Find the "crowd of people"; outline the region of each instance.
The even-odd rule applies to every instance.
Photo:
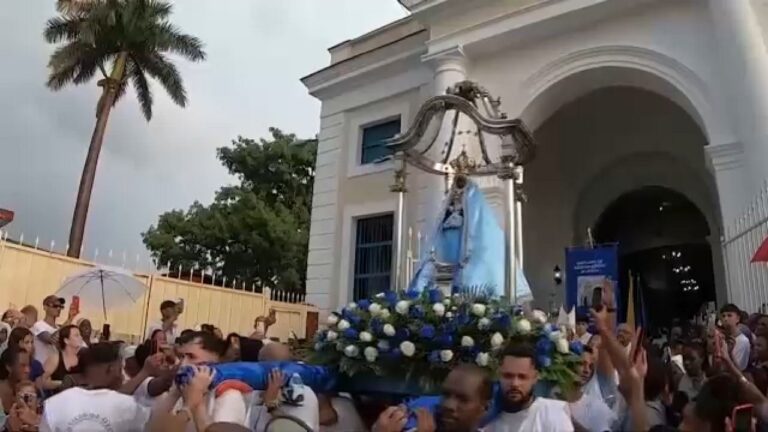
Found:
[[[265,391],[254,391],[245,386],[229,385],[210,390],[213,374],[210,366],[224,362],[288,361],[295,358],[290,347],[266,336],[276,320],[274,312],[256,319],[250,335],[223,334],[219,328],[205,324],[195,329],[180,329],[178,323],[185,306],[182,300],[168,300],[161,303],[159,321],[149,324],[143,342],[136,346],[109,340],[109,335],[95,334],[88,319],[77,319],[77,309],[70,307],[63,322],[59,323],[67,301],[52,295],[44,299],[42,317],[33,306],[4,312],[0,326],[0,397],[5,431],[220,431],[425,432],[644,431],[763,431],[768,425],[768,315],[748,316],[731,303],[720,308],[716,323],[686,323],[648,334],[625,324],[616,325],[616,309],[608,289],[602,305],[591,310],[591,316],[580,316],[569,337],[584,344],[575,387],[549,389],[542,396],[535,345],[514,344],[499,352],[497,376],[491,376],[486,369],[473,364],[459,364],[445,377],[437,409],[415,408],[364,395],[319,394],[277,370],[271,371]],[[175,378],[180,367],[189,366],[194,373],[185,385],[180,386]],[[274,422],[279,418],[290,418],[290,423]]]

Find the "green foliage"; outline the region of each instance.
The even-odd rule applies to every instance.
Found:
[[[212,204],[205,206],[195,201],[187,211],[173,210],[160,215],[157,225],[142,234],[144,243],[161,266],[170,263],[171,267],[210,269],[229,280],[233,278],[258,287],[281,288],[300,292],[304,288],[316,145],[315,141],[301,141],[292,134],[285,134],[278,129],[270,128],[271,140],[255,140],[239,137],[230,146],[217,149],[219,161],[240,181],[238,185],[223,187],[218,191]]]
[[[93,0],[87,1],[59,0],[57,4],[60,15],[50,19],[46,24],[44,36],[47,42],[58,45],[49,60],[49,76],[47,84],[52,90],[58,90],[71,83],[78,85],[88,82],[98,73],[117,82],[116,103],[125,93],[129,84],[133,85],[143,113],[147,120],[151,120],[153,99],[147,76],[151,77],[161,85],[176,104],[182,107],[186,105],[187,97],[180,74],[167,55],[174,54],[195,62],[204,60],[206,56],[202,42],[195,37],[183,33],[169,21],[173,6],[164,0]],[[124,71],[114,69],[114,65],[121,53],[126,59]],[[112,73],[108,74],[105,68],[112,64]]]

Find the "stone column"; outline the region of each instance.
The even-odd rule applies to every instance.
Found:
[[[747,174],[745,179],[749,198],[755,194],[768,176],[768,53],[761,28],[750,0],[710,0],[709,5],[718,46],[719,65],[728,105],[732,123],[736,133],[743,145]]]
[[[422,57],[422,61],[433,66],[434,72],[434,81],[433,96],[445,94],[447,89],[459,82],[467,79],[466,67],[468,62],[460,45],[452,48],[438,52],[426,54]],[[432,235],[430,231],[435,221],[443,199],[446,187],[444,178],[440,176],[419,172],[419,193],[417,216],[417,225],[428,237]],[[443,124],[439,140],[428,155],[431,159],[436,160],[441,158],[441,151],[450,131],[451,123],[447,117]]]

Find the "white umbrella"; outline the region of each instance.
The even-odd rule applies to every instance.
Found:
[[[67,278],[56,293],[58,297],[69,298],[79,296],[81,305],[90,308],[102,308],[106,320],[107,309],[127,307],[134,304],[142,298],[148,287],[129,272],[121,268],[96,267],[76,274]]]

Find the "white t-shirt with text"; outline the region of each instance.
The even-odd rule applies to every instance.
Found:
[[[77,387],[73,387],[46,400],[39,430],[43,432],[139,432],[144,430],[149,421],[150,415],[150,409],[139,404],[130,396],[106,389],[94,390],[88,390]]]
[[[57,328],[52,326],[42,319],[33,325],[30,330],[34,336],[34,341],[35,359],[44,365],[49,356],[53,355],[57,355],[57,350],[55,346],[51,344],[48,344],[39,339],[38,335],[45,333],[52,335],[57,331]]]
[[[551,399],[541,398],[536,398],[529,408],[515,413],[502,413],[484,429],[487,432],[539,432],[543,431],[552,432],[574,432],[574,427],[571,418],[571,414],[567,403]]]

